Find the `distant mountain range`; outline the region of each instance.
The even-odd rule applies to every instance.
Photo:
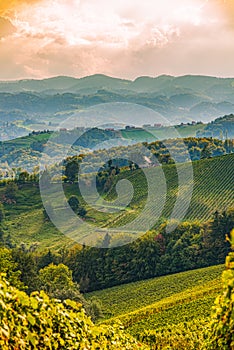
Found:
[[[44,122],[45,126],[58,125],[69,116],[76,115],[77,126],[95,126],[99,123],[107,122],[107,118],[102,118],[102,114],[105,112],[110,114],[110,121],[132,123],[136,120],[136,125],[142,125],[148,122],[153,123],[158,123],[160,118],[150,117],[141,111],[136,111],[139,115],[135,118],[135,112],[138,107],[133,110],[129,107],[129,113],[119,116],[120,105],[109,112],[108,107],[103,107],[97,111],[92,107],[97,105],[122,103],[139,105],[152,110],[173,124],[195,120],[199,121],[208,122],[226,114],[234,113],[234,78],[220,78],[205,76],[194,76],[190,75],[178,77],[163,75],[155,78],[147,77],[140,77],[133,81],[114,78],[103,75],[95,75],[83,78],[64,77],[62,76],[39,80],[0,81],[0,124],[6,122],[27,121],[27,129],[39,129],[44,127],[32,125]],[[89,107],[93,108],[91,114],[79,114]],[[28,121],[31,120],[32,127]]]
[[[125,90],[136,92],[160,92],[160,94],[167,96],[171,96],[175,94],[191,93],[195,92],[204,94],[212,98],[215,97],[221,97],[220,95],[230,98],[234,88],[234,78],[219,78],[207,76],[191,75],[176,77],[166,75],[162,75],[154,78],[152,77],[140,77],[133,81],[109,77],[101,74],[89,76],[82,78],[77,78],[61,76],[40,80],[31,79],[12,81],[0,81],[0,92],[44,92],[53,94],[56,93],[63,93],[67,92],[71,93],[88,94],[96,92],[100,89],[105,89],[114,91]]]

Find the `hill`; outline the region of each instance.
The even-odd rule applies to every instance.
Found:
[[[126,158],[133,153],[139,153],[142,146],[139,142],[148,143],[152,142],[148,147],[160,154],[162,163],[167,163],[172,161],[169,152],[166,152],[163,143],[157,141],[161,140],[171,144],[170,151],[177,152],[180,147],[180,138],[183,138],[192,160],[198,160],[202,157],[202,152],[205,146],[209,145],[209,156],[215,156],[233,152],[233,140],[227,140],[227,136],[233,137],[233,115],[228,115],[218,119],[211,123],[206,124],[198,123],[191,123],[165,127],[161,126],[153,126],[149,125],[141,127],[127,126],[123,129],[115,128],[85,128],[79,127],[71,129],[62,128],[58,131],[51,131],[47,129],[40,131],[33,131],[27,136],[21,137],[11,140],[0,142],[0,170],[11,172],[9,168],[22,168],[28,171],[32,171],[42,160],[46,161],[46,165],[61,162],[69,147],[69,155],[86,154],[93,152],[86,172],[92,172],[93,168],[92,164],[97,164],[97,158],[104,157],[107,149],[108,149],[112,158]],[[139,164],[144,164],[145,160],[141,159]],[[150,160],[154,163],[153,159]]]
[[[208,122],[225,114],[234,113],[234,101],[233,94],[234,78],[220,78],[201,76],[184,76],[180,77],[162,76],[153,78],[149,77],[140,77],[133,81],[114,78],[102,75],[95,75],[79,79],[68,77],[55,77],[43,80],[26,80],[6,82],[0,82],[0,125],[9,122],[22,129],[18,130],[20,136],[24,130],[31,129],[41,130],[48,127],[52,129],[71,116],[75,116],[76,123],[72,126],[87,126],[92,127],[109,122],[130,124],[135,122],[137,126],[147,123],[160,123],[164,117],[167,123],[177,124],[184,122],[199,121]],[[127,113],[123,114],[119,105],[117,112],[112,104],[129,104],[125,108],[129,108]],[[140,114],[130,108],[130,104],[144,107],[145,111]],[[11,133],[6,129],[3,139],[12,138]],[[147,109],[155,112],[150,114]],[[92,111],[88,111],[92,106]]]
[[[127,284],[85,294],[87,298],[97,297],[102,303],[103,307],[104,319],[111,320],[114,318],[126,319],[129,327],[128,315],[130,316],[137,312],[139,315],[139,310],[144,310],[144,308],[153,309],[153,305],[163,301],[164,299],[172,301],[174,299],[176,305],[176,298],[184,292],[184,300],[195,287],[198,292],[199,288],[201,290],[210,284],[214,286],[214,291],[217,286],[217,293],[221,285],[221,281],[220,277],[224,267],[223,265],[209,267],[180,273],[151,279]],[[141,321],[145,318],[149,317],[149,314],[142,317]],[[168,309],[174,305],[167,305]]]
[[[49,246],[54,249],[61,247],[63,244],[71,242],[67,237],[61,235],[51,222],[46,220],[43,214],[43,209],[38,184],[26,181],[26,183],[21,183],[15,195],[16,203],[8,204],[4,203],[6,218],[4,225],[4,230],[6,234],[11,236],[12,240],[17,243],[25,242],[29,244],[38,242],[40,250]],[[217,157],[193,162],[194,179],[193,180],[193,193],[191,202],[187,213],[184,220],[197,220],[202,221],[210,219],[216,210],[221,212],[233,205],[233,190],[234,192],[233,170],[234,154],[230,154],[222,157]],[[129,206],[126,210],[111,214],[104,211],[99,212],[101,203],[97,202],[92,208],[85,204],[87,212],[86,222],[93,223],[101,227],[115,227],[116,229],[123,224],[130,222],[138,215],[144,207],[148,189],[144,176],[141,170],[132,171],[122,171],[114,181],[124,178],[130,180],[135,190],[133,198]],[[167,196],[165,205],[160,219],[170,218],[177,195],[178,181],[176,168],[174,164],[162,166],[167,182]],[[67,197],[76,194],[82,203],[84,202],[80,195],[77,185],[66,183],[64,186]],[[155,168],[158,173],[157,185],[161,187],[161,182],[165,180],[160,175],[161,167]],[[5,187],[3,183],[0,189],[0,197],[2,201],[5,193]],[[110,199],[116,195],[113,187],[108,195]],[[61,203],[58,197],[57,211],[62,213]],[[187,164],[179,164],[182,170],[188,166]],[[149,173],[153,171],[152,168],[146,169]],[[154,205],[160,205],[160,197],[159,202]]]
[[[233,87],[234,78],[219,78],[207,76],[189,75],[177,77],[165,75],[154,77],[139,77],[133,81],[129,80],[115,78],[99,74],[94,75],[81,78],[65,77],[61,76],[40,80],[31,79],[15,81],[0,81],[0,91],[7,92],[24,92],[28,91],[35,92],[51,91],[55,92],[74,92],[87,90],[90,91],[96,91],[100,89],[121,90],[125,90],[142,92],[157,91],[167,91],[167,95],[173,95],[173,92],[183,91],[183,90],[209,93],[216,92],[220,88],[227,97],[228,91],[230,95]]]
[[[86,298],[98,297],[102,303],[105,319],[100,322],[110,324],[114,324],[120,320],[124,326],[125,330],[133,335],[138,339],[143,341],[149,344],[151,349],[167,349],[171,345],[175,349],[189,349],[193,350],[195,345],[197,349],[203,349],[207,330],[209,326],[211,312],[215,299],[222,289],[221,274],[224,269],[224,265],[218,266],[210,267],[152,279],[128,284],[86,294]]]
[[[224,210],[233,204],[232,198],[234,189],[233,180],[233,174],[234,154],[221,157],[215,157],[211,159],[202,160],[193,162],[193,182],[189,185],[193,186],[193,193],[192,198],[185,220],[208,220],[216,210]],[[117,179],[125,178],[131,182],[135,190],[133,199],[130,205],[132,211],[122,214],[112,222],[113,227],[118,227],[132,219],[137,215],[139,208],[143,208],[148,195],[148,188],[144,173],[140,169],[133,172],[126,172],[120,175]],[[163,210],[162,217],[169,217],[171,213],[177,197],[178,183],[177,171],[175,165],[168,165],[163,167],[167,185],[167,194],[166,203]],[[157,180],[157,186],[163,186],[164,180],[160,175],[161,170],[160,167],[155,171],[159,175],[154,175],[155,169],[149,168],[145,170],[149,177],[155,177]],[[182,173],[190,166],[186,163],[177,165]],[[114,198],[115,192],[113,188],[109,195],[110,199]],[[159,198],[157,203],[155,203],[156,207],[163,201],[163,197]],[[186,186],[183,193],[186,197]],[[183,196],[181,193],[181,201]]]

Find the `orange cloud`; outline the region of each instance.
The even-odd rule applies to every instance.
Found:
[[[13,33],[16,29],[9,20],[2,17],[0,17],[0,39],[9,35]]]
[[[230,26],[233,27],[234,27],[234,1],[232,0],[215,0],[215,2],[218,6],[218,11],[222,12],[224,14],[225,18]]]
[[[43,1],[41,0],[0,0],[0,16],[10,15],[13,12],[18,8],[23,6],[25,5],[29,5]]]

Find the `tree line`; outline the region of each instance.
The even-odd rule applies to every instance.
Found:
[[[225,238],[234,226],[234,209],[230,209],[221,213],[215,212],[213,219],[205,223],[201,223],[197,221],[180,223],[173,233],[168,233],[166,229],[167,223],[163,222],[158,229],[150,231],[142,237],[130,244],[115,248],[109,248],[111,238],[107,233],[103,238],[103,249],[79,245],[74,245],[70,248],[64,247],[57,252],[47,251],[40,254],[34,251],[33,246],[29,247],[24,246],[14,247],[4,234],[0,235],[2,248],[6,250],[11,257],[11,264],[13,264],[8,270],[14,273],[19,270],[19,280],[27,287],[29,292],[37,289],[40,278],[40,271],[52,264],[58,266],[62,264],[68,267],[71,272],[74,283],[78,284],[80,292],[86,292],[158,276],[224,263],[225,257],[229,251],[229,246]]]

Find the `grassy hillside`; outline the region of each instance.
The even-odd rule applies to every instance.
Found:
[[[221,211],[233,206],[233,197],[234,185],[233,176],[234,154],[193,162],[194,173],[193,186],[193,192],[191,204],[185,218],[187,220],[197,220],[204,221],[211,218],[213,214],[216,210]],[[16,204],[4,204],[6,219],[4,223],[4,231],[6,235],[10,234],[15,242],[19,243],[23,242],[27,243],[38,242],[41,248],[59,248],[65,243],[71,243],[68,238],[63,236],[49,221],[46,221],[43,215],[43,207],[41,202],[39,189],[37,184],[27,183],[19,186],[16,196]],[[87,215],[86,220],[101,227],[117,227],[130,221],[140,213],[145,204],[148,189],[146,181],[141,170],[127,171],[120,173],[118,180],[125,178],[131,181],[135,190],[133,198],[127,210],[111,214],[99,211],[101,204],[97,201],[93,208],[87,207]],[[169,217],[171,213],[176,199],[178,187],[178,181],[176,169],[174,165],[163,166],[163,170],[167,181],[167,196],[165,205],[162,214],[163,218]],[[73,194],[79,195],[76,183],[75,185],[66,184],[64,187],[68,197]],[[164,180],[162,176],[157,176],[157,186],[161,186]],[[5,191],[5,187],[0,187],[0,198],[2,201]],[[114,190],[110,192],[109,198],[114,197]],[[189,166],[186,164],[178,165],[183,168]],[[61,203],[58,203],[58,210],[61,210]],[[157,206],[161,199],[159,198],[155,205]],[[152,172],[152,167],[146,170]],[[155,171],[160,171],[159,167]]]
[[[175,130],[177,131],[180,136],[180,137],[184,138],[189,137],[196,137],[196,133],[199,131],[202,135],[206,124],[197,124],[195,125],[179,125],[174,127],[168,126],[158,128],[152,127],[147,127],[145,131],[145,129],[140,130],[138,129],[122,130],[121,133],[122,137],[128,139],[139,141],[144,141],[148,142],[153,141],[156,139],[158,140],[162,140],[172,138],[176,137],[175,136]]]

